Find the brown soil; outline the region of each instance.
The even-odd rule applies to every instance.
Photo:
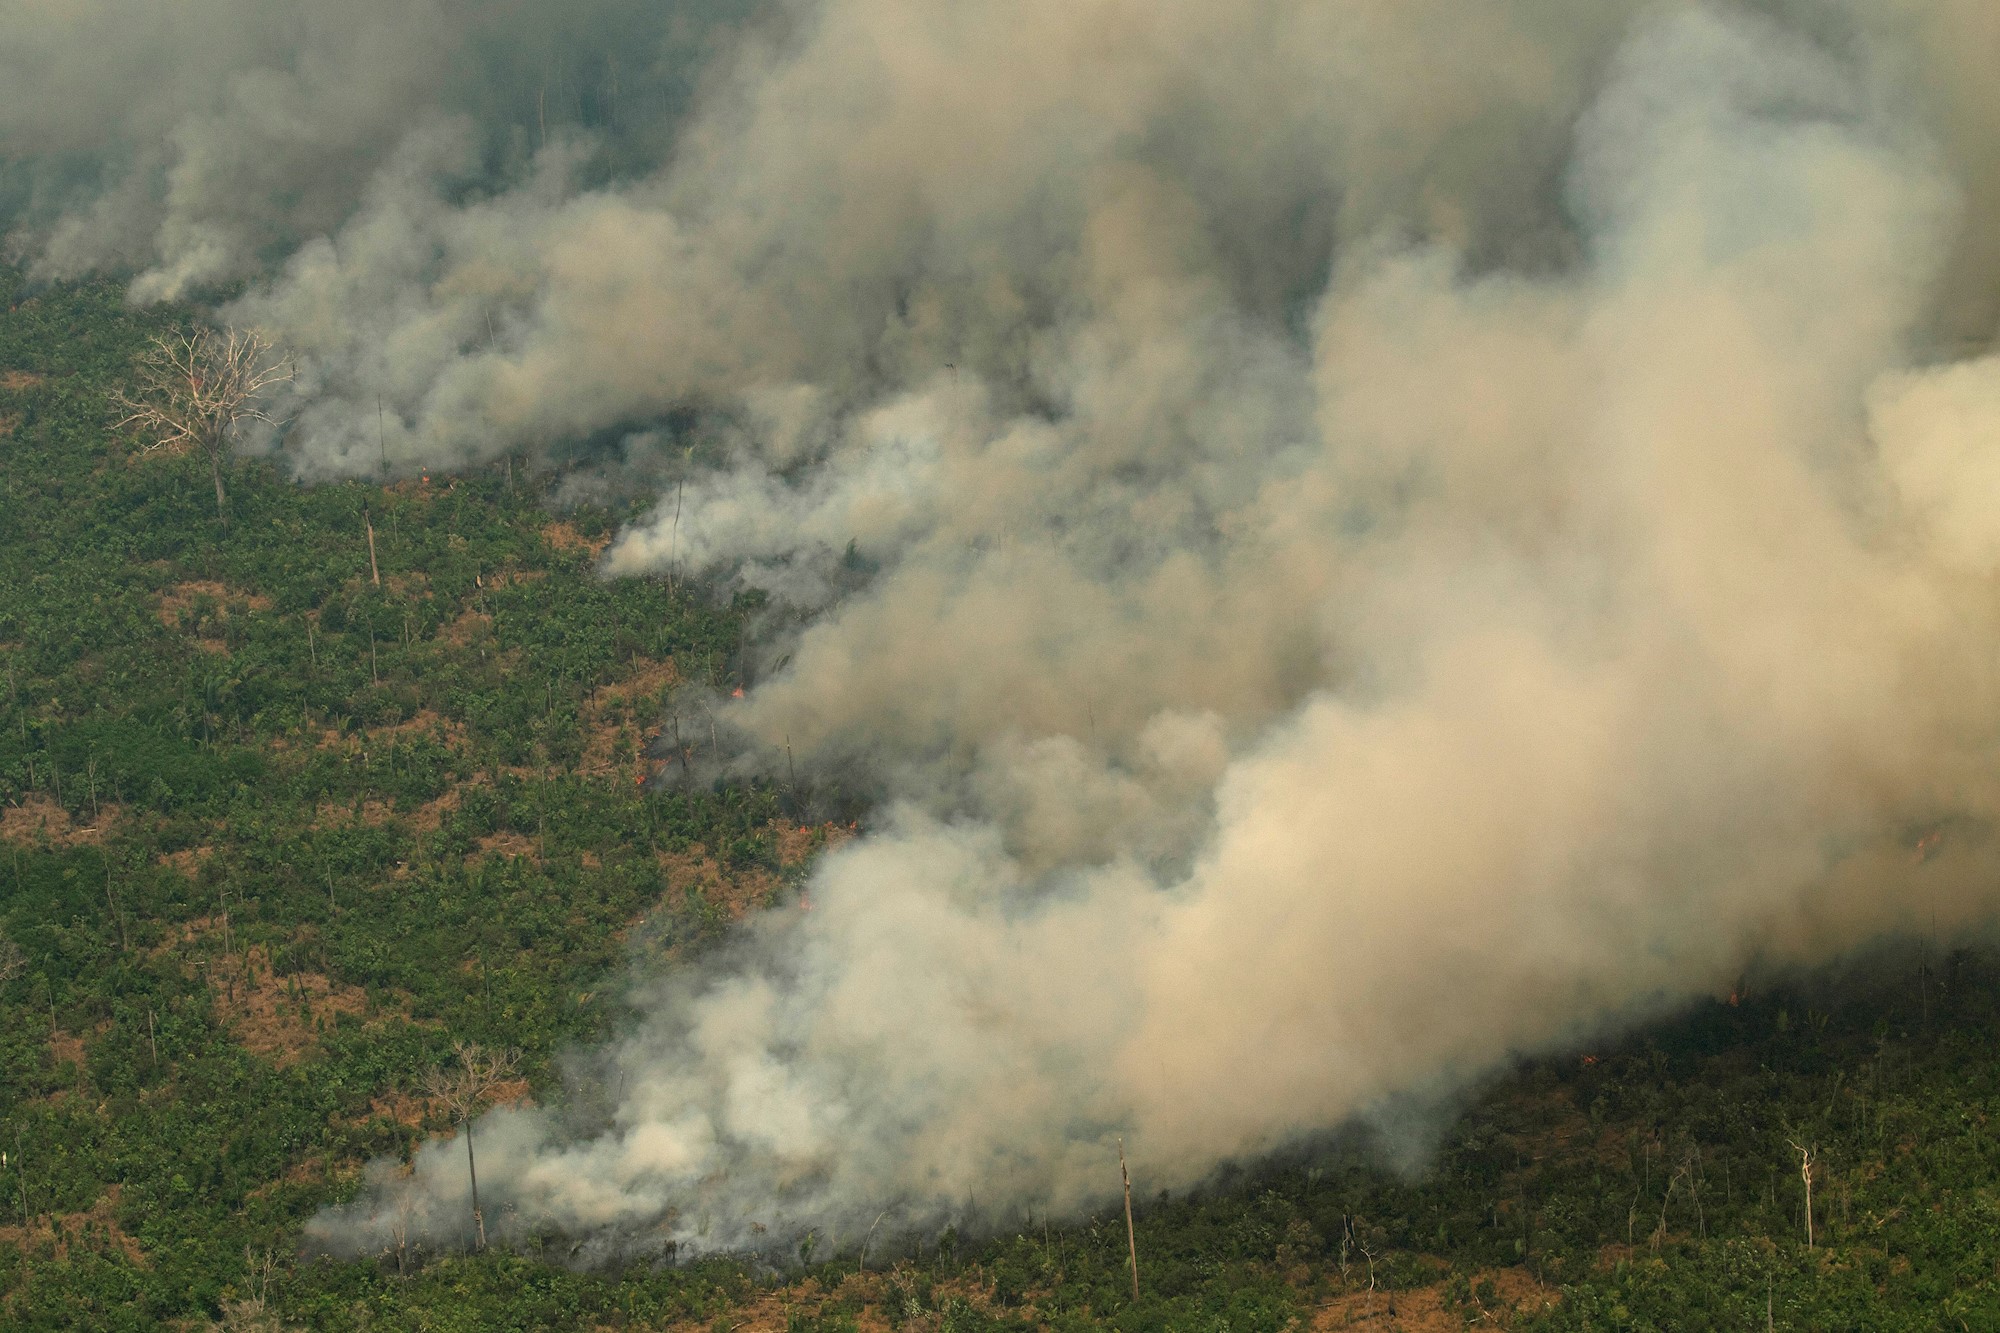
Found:
[[[47,1042],[52,1057],[56,1063],[73,1062],[81,1066],[87,1058],[86,1044],[80,1035],[59,1030],[55,1030]]]
[[[537,867],[542,863],[533,838],[514,831],[507,830],[488,835],[477,840],[478,851],[468,856],[467,863],[476,865],[492,855],[508,859],[524,858]]]
[[[317,1028],[337,1013],[359,1015],[367,1010],[366,994],[358,988],[332,983],[323,974],[303,972],[280,977],[272,971],[267,951],[261,946],[250,946],[246,958],[225,956],[210,971],[217,1019],[232,1029],[245,1048],[282,1066],[292,1064],[317,1047]]]
[[[38,386],[44,382],[46,377],[39,373],[11,369],[0,372],[0,390],[11,392],[21,392]]]
[[[437,831],[448,816],[458,810],[462,803],[463,786],[453,786],[435,799],[418,807],[410,813],[408,820],[410,827],[419,834]]]
[[[667,878],[670,896],[683,903],[696,890],[708,903],[721,905],[732,920],[741,920],[753,911],[768,905],[780,885],[776,877],[760,869],[728,873],[709,855],[704,847],[698,845],[683,854],[657,853],[657,860]]]
[[[467,609],[440,630],[437,636],[439,641],[453,648],[466,649],[493,637],[493,621],[491,615],[480,611],[475,607]]]
[[[463,723],[446,718],[432,710],[424,709],[404,721],[344,733],[334,728],[322,729],[317,743],[321,749],[340,749],[354,753],[416,738],[430,739],[454,751],[463,749],[469,742]]]
[[[466,729],[461,722],[446,718],[432,710],[422,710],[405,721],[378,728],[371,728],[365,733],[373,743],[379,744],[420,737],[431,739],[449,748],[462,749],[467,742]]]
[[[423,1129],[431,1109],[429,1099],[401,1090],[393,1090],[372,1099],[366,1112],[343,1124],[356,1125],[378,1117],[406,1127]]]
[[[247,1197],[259,1199],[269,1197],[281,1185],[313,1187],[324,1187],[350,1179],[359,1174],[359,1168],[354,1164],[334,1162],[328,1154],[316,1153],[295,1163],[277,1180],[267,1182],[250,1190]]]
[[[542,539],[551,548],[559,551],[587,553],[594,558],[608,546],[610,539],[607,535],[589,539],[579,533],[573,524],[567,521],[556,521],[545,525],[541,530]]]
[[[156,613],[161,623],[168,628],[180,628],[186,624],[188,613],[199,598],[207,598],[216,602],[216,618],[227,621],[231,604],[242,603],[249,611],[267,611],[274,605],[268,596],[233,589],[216,580],[193,580],[180,583],[160,594]]]
[[[18,1225],[0,1227],[0,1242],[28,1252],[51,1246],[57,1262],[66,1262],[73,1247],[100,1253],[120,1252],[136,1267],[149,1267],[149,1263],[135,1239],[122,1230],[115,1215],[122,1187],[114,1184],[87,1211],[38,1216],[26,1229]]]
[[[182,923],[168,926],[163,930],[160,942],[149,951],[151,955],[156,957],[178,951],[195,940],[220,930],[218,919],[212,916],[204,916],[190,919]]]
[[[656,701],[661,692],[683,678],[673,660],[639,659],[626,679],[597,688],[585,706],[581,720],[587,739],[578,772],[590,776],[630,775],[641,783],[652,773],[652,765],[645,755],[648,732],[658,722]]]
[[[669,1333],[708,1333],[712,1328],[725,1327],[732,1333],[779,1333],[791,1326],[794,1316],[813,1321],[834,1303],[851,1312],[860,1333],[886,1333],[892,1327],[886,1308],[899,1297],[893,1274],[873,1271],[847,1275],[830,1288],[811,1278],[758,1296],[755,1300],[732,1308],[720,1320],[685,1321],[667,1326]],[[991,1289],[975,1268],[969,1276],[934,1283],[929,1311],[902,1320],[899,1327],[907,1333],[939,1333],[944,1319],[939,1307],[960,1301],[985,1314],[993,1311]],[[1033,1321],[1036,1313],[1031,1306],[1016,1312]]]
[[[318,807],[310,827],[315,829],[344,824],[356,819],[366,826],[376,827],[387,823],[394,815],[392,803],[378,799],[371,798],[363,801],[359,806],[345,805],[333,802],[322,802]]]
[[[622,680],[599,687],[594,693],[591,708],[602,713],[611,706],[636,700],[649,703],[664,689],[679,682],[682,676],[674,659],[658,660],[638,658],[634,660],[632,672]]]
[[[1335,1330],[1365,1330],[1392,1333],[1458,1333],[1476,1325],[1505,1327],[1522,1314],[1541,1311],[1555,1305],[1559,1293],[1519,1268],[1482,1271],[1474,1276],[1471,1286],[1476,1290],[1483,1283],[1491,1283],[1495,1297],[1482,1305],[1477,1299],[1462,1312],[1447,1304],[1443,1282],[1415,1289],[1348,1293],[1321,1306],[1312,1316],[1311,1333],[1331,1333]]]
[[[210,844],[162,854],[156,859],[158,864],[171,867],[190,879],[197,878],[202,865],[212,857],[214,849]]]
[[[822,851],[830,851],[857,836],[854,826],[831,823],[812,825],[794,825],[785,819],[774,821],[772,829],[780,864],[788,867],[797,866]]]
[[[95,825],[79,825],[67,811],[46,795],[35,792],[18,804],[0,809],[0,839],[31,846],[45,839],[52,845],[67,847],[98,843],[117,825],[122,813],[118,806],[107,803],[101,807]]]

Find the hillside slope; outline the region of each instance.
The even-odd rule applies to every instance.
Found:
[[[547,508],[548,479],[510,466],[381,486],[296,487],[255,462],[231,474],[231,524],[218,526],[200,460],[148,451],[112,429],[109,399],[147,333],[186,312],[129,313],[110,284],[27,291],[0,274],[0,935],[0,1325],[25,1329],[201,1327],[216,1319],[330,1329],[663,1328],[1459,1328],[2000,1328],[2000,1148],[1989,1124],[1999,1092],[2000,977],[1983,955],[1908,958],[1707,1005],[1615,1047],[1527,1065],[1394,1153],[1361,1133],[1225,1178],[1194,1199],[1137,1194],[1142,1296],[1131,1300],[1122,1220],[986,1219],[982,1235],[902,1235],[887,1223],[873,1253],[779,1255],[577,1272],[547,1254],[424,1255],[345,1264],[300,1253],[303,1220],[355,1184],[361,1164],[450,1129],[422,1078],[459,1040],[520,1049],[523,1078],[502,1096],[552,1096],[559,1053],[616,1025],[619,972],[634,948],[667,966],[783,896],[838,828],[798,823],[783,787],[654,785],[646,746],[675,690],[735,683],[749,604],[723,606],[654,581],[597,579],[592,561],[619,514]],[[1796,1144],[1813,1152],[1812,1244]]]

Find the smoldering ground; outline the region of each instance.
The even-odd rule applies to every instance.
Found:
[[[404,85],[390,102],[266,153],[259,87],[356,58],[333,46],[227,48],[221,73],[143,122],[8,110],[33,188],[15,245],[46,272],[135,263],[137,299],[229,272],[250,280],[225,317],[273,329],[301,358],[285,457],[303,479],[468,464],[609,432],[663,499],[606,554],[607,575],[701,577],[766,588],[793,616],[752,688],[715,706],[752,752],[789,752],[806,771],[866,769],[883,797],[874,828],[816,869],[810,911],[771,914],[701,967],[634,979],[630,1028],[579,1063],[581,1091],[561,1108],[492,1112],[475,1126],[489,1232],[715,1249],[808,1230],[850,1246],[891,1206],[908,1226],[984,1210],[1077,1211],[1104,1199],[1114,1136],[1158,1189],[1721,988],[1748,967],[1824,961],[1911,926],[1982,930],[1995,906],[2000,362],[1983,354],[2000,308],[2000,102],[1983,73],[2000,17],[1984,0],[1835,4],[1428,0],[978,7],[828,0],[640,40],[648,17],[605,9],[621,49],[699,50],[698,70],[652,62],[675,107],[526,125],[522,87]],[[470,1221],[458,1144],[433,1143],[312,1224],[316,1242],[342,1252],[462,1240]],[[534,94],[549,16],[527,4],[474,24],[440,6],[438,28]],[[246,173],[220,204],[178,184],[212,131]],[[72,36],[35,6],[22,14],[62,70]],[[196,263],[178,237],[244,236]]]

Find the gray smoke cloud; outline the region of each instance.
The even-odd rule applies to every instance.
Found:
[[[720,708],[731,731],[809,768],[864,764],[887,794],[878,824],[815,871],[809,911],[776,911],[699,967],[633,981],[634,1024],[587,1058],[571,1105],[490,1113],[476,1126],[490,1230],[720,1249],[811,1228],[855,1244],[887,1209],[905,1226],[990,1210],[1078,1211],[1107,1197],[1114,1135],[1154,1187],[1181,1188],[1239,1160],[1725,987],[1748,967],[1819,962],[1913,925],[1982,929],[1999,905],[1995,569],[2000,565],[2000,359],[1984,354],[2000,312],[2000,100],[1981,62],[2000,26],[1985,0],[1838,5],[1340,0],[977,8],[824,0],[675,38],[700,67],[655,76],[689,93],[642,128],[575,122],[509,158],[505,110],[425,92],[324,124],[279,152],[251,103],[201,104],[160,140],[78,117],[38,129],[49,162],[111,136],[134,163],[18,232],[31,264],[141,263],[140,299],[225,271],[252,276],[227,317],[277,331],[302,357],[295,425],[276,447],[304,479],[459,465],[607,439],[665,498],[606,553],[609,575],[702,574],[765,588],[792,613],[765,678]],[[436,1142],[312,1225],[333,1250],[461,1241],[469,1218],[460,1154]],[[208,131],[250,177],[220,207],[156,191]],[[190,269],[175,238],[237,218],[254,240]],[[326,159],[324,195],[271,185]],[[503,38],[531,7],[450,32]]]

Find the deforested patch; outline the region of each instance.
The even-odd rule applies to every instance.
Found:
[[[108,803],[99,806],[94,815],[76,816],[45,793],[30,793],[18,802],[0,809],[0,839],[22,845],[47,844],[60,847],[100,844],[117,828],[123,816],[122,807]]]
[[[1348,1291],[1314,1310],[1309,1326],[1311,1333],[1463,1333],[1467,1330],[1510,1326],[1515,1320],[1552,1309],[1560,1301],[1560,1291],[1520,1268],[1488,1269],[1416,1287]]]
[[[27,1225],[13,1224],[0,1226],[0,1245],[9,1245],[25,1255],[46,1254],[60,1264],[70,1262],[78,1251],[108,1256],[114,1255],[140,1269],[152,1266],[140,1243],[123,1228],[117,1215],[123,1186],[113,1183],[88,1209],[70,1212],[46,1213],[31,1217]]]
[[[323,974],[307,971],[275,972],[269,950],[260,944],[215,958],[207,970],[216,1017],[248,1051],[281,1066],[291,1065],[315,1052],[322,1034],[343,1016],[357,1019],[369,1013],[368,996],[360,988],[333,982]]]

